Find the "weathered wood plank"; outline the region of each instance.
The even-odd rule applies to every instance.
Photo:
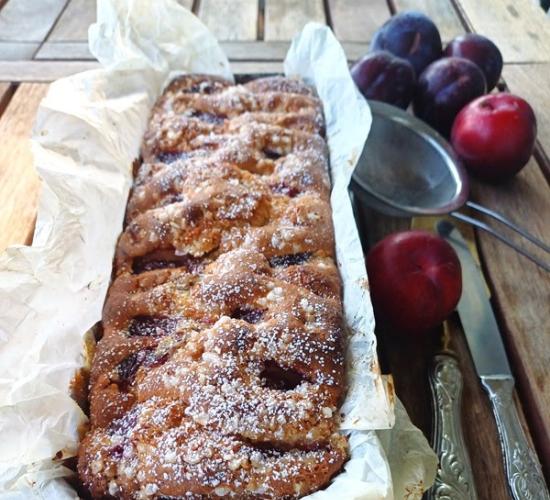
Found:
[[[255,41],[227,41],[220,43],[224,51],[230,60],[237,61],[277,61],[284,60],[290,45],[290,41],[271,41],[267,42]],[[41,47],[33,59],[40,60],[56,60],[60,61],[67,60],[94,60],[86,42],[46,42]],[[368,43],[358,42],[343,42],[342,44],[346,53],[348,60],[355,60],[365,54],[368,50]]]
[[[290,46],[290,41],[259,41],[257,42],[221,42],[221,46],[231,61],[281,61],[285,58]],[[343,42],[342,44],[348,60],[353,61],[365,54],[368,50],[368,43],[360,42]]]
[[[506,65],[503,71],[503,76],[510,91],[526,99],[533,106],[537,118],[538,132],[539,153],[541,157],[542,168],[545,170],[547,177],[550,177],[550,64],[546,63],[542,64]]]
[[[50,61],[46,62],[38,61],[5,61],[0,63],[0,82],[50,82],[59,78],[73,74],[82,71],[98,68],[100,63],[93,61]]]
[[[490,38],[501,50],[505,62],[512,63],[541,62],[550,62],[550,23],[543,10],[530,0],[485,0],[481,6],[479,0],[455,0],[464,19],[473,30]]]
[[[0,252],[12,244],[29,244],[32,238],[40,183],[38,175],[34,169],[29,139],[38,104],[45,94],[48,86],[44,84],[22,84],[16,91],[0,119],[0,137],[2,137],[2,148],[0,148],[0,199],[2,199],[2,210],[0,210]]]
[[[94,59],[88,47],[88,43],[83,41],[69,42],[48,42],[43,43],[33,59],[37,60],[88,60],[94,60]]]
[[[60,17],[52,31],[48,37],[48,41],[86,41],[88,34],[88,26],[96,21],[96,0],[71,0]]]
[[[322,23],[326,22],[323,0],[266,0],[265,5],[265,32],[264,36],[265,40],[291,40],[303,27],[308,21],[314,21]]]
[[[370,41],[374,33],[390,16],[390,11],[386,0],[329,0],[329,4],[330,14],[334,31],[339,40],[346,41],[353,41],[366,42]]]
[[[540,457],[545,463],[546,471],[550,473],[550,414],[548,410],[550,406],[550,352],[548,346],[548,316],[550,300],[550,280],[545,272],[494,238],[481,233],[478,236],[480,252],[502,329],[503,335],[518,384],[518,390],[522,398],[535,442],[539,447]],[[532,159],[529,164],[513,179],[506,183],[493,186],[472,181],[472,199],[488,207],[499,211],[544,241],[550,244],[550,226],[548,216],[550,209],[549,187],[537,163]],[[549,259],[541,252],[537,252],[544,260]]]
[[[5,62],[0,62],[0,82],[49,82],[76,73],[100,67],[99,63],[95,61],[9,61]],[[231,64],[232,70],[236,73],[262,73],[260,72],[273,73],[282,72],[283,68],[282,61],[236,61]]]
[[[36,52],[40,45],[38,42],[0,42],[0,60],[22,60],[31,59]]]
[[[231,68],[234,74],[259,74],[264,73],[268,74],[277,73],[283,73],[283,65],[282,61],[244,61],[240,62],[236,61],[237,62],[231,62]]]
[[[97,0],[70,0],[70,1],[55,25],[47,40],[50,42],[86,42],[88,37],[88,29],[91,24],[95,22],[96,18]],[[192,9],[193,0],[178,0],[178,3],[188,9]]]
[[[417,10],[422,12],[429,16],[436,24],[440,32],[443,41],[449,41],[456,36],[463,33],[465,29],[453,5],[451,0],[390,0],[393,4],[393,6],[397,12],[405,10]],[[477,9],[481,8],[478,4]]]
[[[200,0],[198,16],[209,28],[219,40],[255,40],[257,36],[258,4],[257,0],[232,0],[230,3],[225,0]]]
[[[21,42],[42,42],[48,33],[66,4],[67,0],[42,0],[38,2],[35,0],[9,0],[5,6],[0,10],[0,40],[4,41]]]

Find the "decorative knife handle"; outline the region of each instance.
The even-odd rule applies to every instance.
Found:
[[[476,500],[477,498],[470,461],[464,441],[461,424],[461,397],[463,382],[462,375],[457,360],[448,354],[440,353],[435,356],[430,377],[430,384],[434,411],[433,428],[433,446],[439,458],[440,463],[434,485],[428,492],[427,498],[433,500],[437,499]]]
[[[550,495],[547,488],[537,456],[530,446],[520,423],[519,417],[512,397],[514,386],[514,380],[510,377],[504,378],[482,377],[481,381],[484,388],[489,395],[496,421],[504,457],[506,475],[512,495],[515,500],[550,500]]]

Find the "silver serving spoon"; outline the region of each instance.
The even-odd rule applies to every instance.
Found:
[[[500,214],[468,200],[469,185],[467,175],[455,153],[446,140],[425,123],[397,107],[374,101],[369,101],[373,116],[372,127],[363,153],[352,177],[351,187],[355,195],[363,202],[380,212],[395,216],[441,215],[448,214],[457,219],[467,222],[497,238],[544,269],[550,272],[550,264],[543,261],[482,221],[456,211],[464,205],[488,216],[503,224],[524,237],[549,254],[550,247]]]

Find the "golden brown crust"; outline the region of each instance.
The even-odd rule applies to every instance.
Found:
[[[262,79],[237,87],[217,78],[195,75],[173,80],[155,106],[143,144],[143,164],[138,168],[115,258],[115,278],[109,290],[103,314],[103,336],[97,347],[90,376],[90,430],[80,447],[78,470],[93,497],[138,498],[183,497],[296,498],[321,488],[341,467],[347,455],[347,440],[338,433],[338,409],[344,393],[343,329],[340,281],[334,261],[326,145],[322,137],[323,124],[321,106],[313,90],[299,81],[280,78]]]

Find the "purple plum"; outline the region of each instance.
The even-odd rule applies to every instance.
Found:
[[[444,55],[449,57],[453,56],[466,58],[478,65],[484,74],[487,85],[487,91],[492,90],[496,85],[500,77],[503,65],[503,60],[501,52],[495,44],[487,38],[477,34],[471,33],[459,36],[453,39],[447,46],[445,50]]]
[[[408,60],[412,65],[417,76],[432,62],[442,55],[442,44],[440,34],[435,24],[423,13],[415,11],[405,11],[391,17],[375,34],[370,45],[370,50],[387,50],[397,56]]]
[[[410,63],[404,59],[395,56],[387,51],[375,51],[367,54],[352,67],[351,72],[354,81],[365,98],[385,102],[406,109],[412,99],[415,83],[414,69]]]
[[[456,116],[464,106],[477,97],[485,93],[486,89],[485,78],[480,68],[475,64],[467,59],[454,57],[440,59],[428,66],[420,76],[413,101],[413,108],[416,115],[425,121],[445,136],[449,135],[454,120]]]

